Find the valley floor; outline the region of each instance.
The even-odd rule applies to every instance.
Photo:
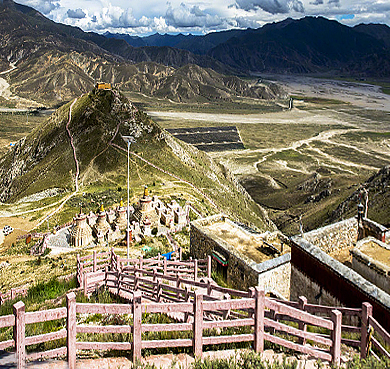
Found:
[[[179,109],[172,105],[169,109],[159,110],[148,107],[148,113],[165,128],[236,125],[238,129],[246,150],[220,151],[210,153],[214,158],[231,170],[257,202],[268,209],[272,219],[281,230],[289,234],[297,234],[299,227],[299,219],[301,215],[305,230],[314,229],[326,221],[339,204],[371,176],[390,161],[390,96],[383,93],[378,85],[296,76],[266,76],[283,84],[284,88],[294,97],[294,108],[271,112],[253,111],[249,113],[226,114],[223,110],[199,112],[185,111],[183,107]],[[390,223],[390,213],[384,216],[382,211],[380,221],[385,224]],[[375,220],[375,214],[369,214]]]

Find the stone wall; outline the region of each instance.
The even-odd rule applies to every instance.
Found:
[[[386,330],[390,330],[390,295],[385,292],[364,278],[356,272],[334,259],[319,248],[301,237],[296,236],[291,238],[291,262],[294,268],[298,269],[301,274],[305,275],[307,279],[301,277],[296,273],[292,272],[291,284],[294,291],[299,288],[302,290],[302,294],[313,295],[317,292],[316,285],[322,286],[322,293],[326,292],[341,303],[349,307],[355,307],[360,308],[363,302],[370,302],[373,306],[374,316]],[[311,294],[309,289],[314,286],[314,290]],[[294,298],[298,293],[293,292]],[[320,303],[324,303],[323,299]]]
[[[335,223],[309,232],[304,233],[303,238],[312,244],[318,247],[325,252],[328,253],[347,248],[351,248],[357,240],[358,230],[358,226],[357,219],[354,217],[346,220]]]
[[[390,246],[372,237],[370,237],[365,239],[358,242],[355,248],[351,251],[352,257],[352,269],[354,270],[366,279],[374,284],[386,292],[390,294],[390,270],[389,266],[385,265],[379,261],[365,254],[363,250],[359,250],[367,243],[371,242],[375,242],[379,247],[383,247],[384,249],[388,249],[390,255]]]
[[[304,273],[292,264],[291,269],[291,278],[290,297],[291,301],[298,301],[299,296],[305,296],[309,303],[320,305],[333,306],[345,306],[341,301],[336,298],[326,290],[322,286],[311,279]]]
[[[264,287],[265,291],[267,291],[278,297],[290,300],[290,289],[291,267],[291,254],[286,254],[278,258],[271,260],[279,264],[265,271],[258,274],[258,285]],[[284,256],[285,260],[282,260]],[[266,262],[261,264],[268,263]]]
[[[373,237],[383,242],[386,242],[386,234],[388,230],[387,228],[382,225],[367,218],[363,218],[362,221],[362,228],[363,230],[361,234],[361,238]]]
[[[239,252],[231,245],[214,234],[205,226],[218,222],[229,222],[234,227],[239,227],[221,214],[192,222],[190,226],[190,252],[193,257],[200,259],[205,258],[210,255],[215,251],[226,259],[228,264],[226,270],[227,283],[241,290],[247,290],[251,287],[259,285],[264,287],[266,291],[282,298],[289,299],[290,291],[290,266],[291,254],[285,254],[281,256],[262,263],[256,263],[251,259]],[[215,260],[212,261],[212,270],[217,270],[218,262]]]

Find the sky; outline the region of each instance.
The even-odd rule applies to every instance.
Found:
[[[17,0],[15,1],[35,8],[54,21],[80,27],[85,31],[124,33],[136,36],[146,36],[157,32],[174,34],[181,33],[204,34],[215,31],[242,28],[258,28],[267,23],[280,21],[289,17],[297,19],[307,16],[323,16],[329,19],[334,19],[346,25],[353,25],[361,23],[382,23],[390,25],[390,0],[202,0],[189,0],[184,2],[179,0],[44,0]]]

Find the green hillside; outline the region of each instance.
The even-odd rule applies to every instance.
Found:
[[[111,206],[126,194],[127,164],[126,145],[120,135],[132,135],[137,142],[131,146],[130,171],[130,184],[133,194],[137,195],[145,184],[150,186],[152,193],[161,196],[175,196],[195,203],[205,215],[220,212],[225,212],[240,221],[255,225],[261,229],[266,229],[273,226],[267,224],[268,220],[263,211],[246,193],[225,168],[218,165],[207,155],[190,146],[177,141],[117,91],[94,90],[80,97],[74,104],[72,110],[72,119],[69,127],[73,140],[80,169],[79,181],[80,185],[79,193],[68,204],[64,211],[72,215],[80,203],[86,203],[87,193],[103,193],[108,190],[115,194],[105,201],[107,206]],[[59,109],[42,125],[37,128],[26,138],[18,142],[12,151],[0,160],[0,202],[14,202],[26,196],[51,188],[60,188],[65,190],[64,196],[75,190],[76,165],[66,128],[71,102]]]

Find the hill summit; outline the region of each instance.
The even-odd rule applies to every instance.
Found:
[[[268,219],[265,213],[250,197],[225,168],[216,163],[206,154],[198,151],[195,147],[177,141],[144,113],[136,108],[126,97],[116,90],[99,90],[94,88],[91,92],[80,97],[58,109],[46,122],[33,131],[30,135],[19,141],[7,155],[0,159],[0,201],[13,202],[27,196],[51,188],[62,188],[68,193],[101,189],[126,187],[127,171],[127,147],[121,136],[133,136],[136,142],[131,145],[130,172],[130,184],[132,188],[138,188],[147,183],[160,183],[167,193],[181,191],[200,203],[208,213],[224,212],[238,220],[246,220],[261,229],[273,228],[273,224]]]

